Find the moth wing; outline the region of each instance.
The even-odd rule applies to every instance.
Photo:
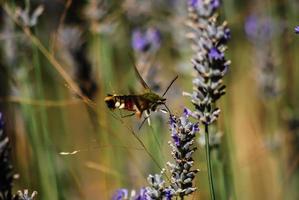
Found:
[[[129,57],[131,58],[134,68],[134,70],[138,78],[138,79],[142,85],[146,90],[150,90],[150,88],[146,82],[144,80],[140,74],[136,65],[135,62],[134,58],[131,56]]]

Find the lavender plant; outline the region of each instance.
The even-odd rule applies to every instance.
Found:
[[[193,93],[184,93],[184,95],[190,96],[195,109],[192,113],[193,116],[204,124],[205,128],[206,151],[211,199],[215,199],[212,170],[211,170],[209,125],[216,121],[221,110],[216,105],[216,103],[221,96],[225,94],[225,86],[223,83],[222,78],[226,73],[231,62],[225,58],[226,43],[230,38],[230,31],[225,21],[220,26],[217,21],[217,10],[220,6],[220,0],[205,0],[201,1],[197,0],[189,0],[189,20],[187,24],[190,29],[188,36],[192,41],[192,47],[195,53],[193,60],[192,58],[193,67],[196,73],[196,76],[193,80]]]
[[[274,97],[276,97],[279,93],[280,88],[279,83],[279,78],[277,74],[277,61],[276,56],[274,56],[275,52],[271,42],[275,35],[278,35],[280,31],[276,28],[277,24],[272,18],[260,16],[253,14],[248,16],[245,23],[245,31],[247,36],[249,40],[254,46],[254,51],[256,52],[255,57],[258,61],[256,77],[261,96],[267,99]]]
[[[28,190],[24,190],[24,192],[20,191],[15,195],[12,194],[13,180],[15,179],[15,175],[13,171],[13,165],[11,164],[10,147],[9,139],[4,130],[4,122],[2,113],[0,111],[0,170],[0,200],[33,200],[37,193],[37,192],[34,191],[30,197],[28,194]]]
[[[0,200],[10,200],[12,199],[12,195],[13,175],[14,175],[13,171],[13,167],[11,163],[10,153],[9,140],[9,139],[4,131],[4,123],[2,113],[0,113],[0,170]]]
[[[118,190],[112,200],[121,200],[125,199],[136,200],[170,200],[174,198],[178,198],[183,199],[187,196],[194,192],[196,188],[193,184],[194,179],[199,170],[192,168],[194,163],[192,156],[197,149],[194,145],[194,139],[196,134],[199,130],[198,123],[192,123],[189,119],[191,112],[185,108],[183,115],[180,117],[170,116],[170,123],[171,137],[172,139],[169,143],[172,149],[171,153],[174,159],[174,162],[168,162],[167,165],[171,174],[171,178],[169,186],[164,179],[165,169],[159,174],[149,175],[148,178],[149,186],[141,189],[137,196],[134,191],[130,196],[127,189],[123,189]]]

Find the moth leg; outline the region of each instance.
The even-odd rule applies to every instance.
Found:
[[[150,111],[148,110],[145,111],[146,118],[144,119],[147,119],[149,127],[150,125],[151,127],[150,115]]]
[[[119,109],[120,117],[123,118],[129,117],[134,115],[136,113],[132,113],[125,115],[124,116],[121,109]]]
[[[148,116],[144,118],[140,125],[138,129],[139,131],[141,129],[145,122],[149,117],[150,116]]]
[[[136,114],[135,113],[135,112],[122,116],[120,117],[122,118],[130,117]]]

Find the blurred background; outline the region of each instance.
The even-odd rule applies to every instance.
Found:
[[[182,93],[192,91],[193,66],[190,61],[193,55],[190,42],[186,36],[188,30],[186,23],[188,16],[187,1],[173,0],[12,0],[1,2],[0,19],[0,110],[4,116],[6,130],[11,140],[14,170],[20,176],[15,182],[14,191],[25,188],[38,191],[37,199],[110,199],[118,188],[138,189],[147,185],[147,175],[159,172],[171,158],[168,142],[170,138],[167,114],[153,113],[150,126],[146,123],[138,130],[142,121],[135,117],[121,118],[129,113],[109,110],[103,101],[107,94],[141,94],[144,90],[134,71],[134,64],[153,91],[162,94],[175,75],[180,76],[166,95],[167,103],[172,113],[180,115],[184,107],[192,108],[192,104]],[[215,139],[212,154],[212,160],[217,199],[242,200],[299,200],[299,194],[299,56],[299,37],[293,30],[299,23],[299,2],[295,0],[281,0],[249,1],[225,0],[219,11],[219,24],[226,19],[231,29],[231,39],[228,44],[227,57],[233,62],[225,79],[227,93],[219,102],[221,110],[220,118],[213,128]],[[201,135],[197,140],[199,149],[195,157],[195,166],[201,170],[194,181],[198,189],[189,199],[209,199],[209,191],[205,155]]]

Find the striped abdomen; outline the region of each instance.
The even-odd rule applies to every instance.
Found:
[[[107,103],[108,108],[112,109],[116,109],[116,108],[120,109],[124,109],[130,111],[138,111],[139,109],[137,105],[136,106],[137,100],[137,99],[136,95],[108,95],[105,99],[106,105]]]

